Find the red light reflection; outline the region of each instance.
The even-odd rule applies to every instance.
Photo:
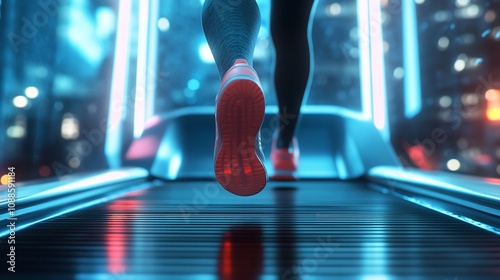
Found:
[[[126,271],[126,267],[125,263],[126,253],[126,245],[127,247],[126,237],[124,233],[126,229],[124,221],[120,217],[120,215],[110,215],[110,220],[108,223],[108,233],[106,236],[106,248],[108,263],[108,271],[113,274],[120,274]]]
[[[129,230],[128,220],[124,213],[132,212],[136,210],[140,207],[140,201],[131,199],[121,199],[123,200],[118,200],[109,205],[108,208],[112,214],[110,214],[107,223],[106,246],[106,252],[108,263],[108,271],[113,274],[123,274],[126,270],[126,262],[128,242],[127,241],[127,233]]]
[[[261,229],[257,226],[237,226],[224,234],[220,249],[218,270],[219,280],[254,280],[258,279],[263,269],[263,256],[262,233]]]
[[[144,130],[148,129],[157,125],[160,123],[161,123],[161,118],[159,116],[155,115],[156,116],[153,116],[149,119],[146,122],[144,126]]]
[[[232,260],[231,262],[232,254],[232,249],[231,247],[232,245],[230,241],[224,241],[223,246],[222,265],[222,269],[223,277],[228,280],[231,276],[232,272]]]
[[[488,183],[496,184],[500,186],[500,179],[492,178],[484,178],[484,182],[485,181]]]
[[[427,156],[426,153],[425,147],[421,145],[414,145],[416,146],[407,147],[407,151],[409,156],[414,163],[415,163],[417,167],[423,170],[431,170],[435,169],[432,163]]]
[[[133,160],[140,159],[151,158],[155,156],[159,146],[160,140],[155,136],[146,136],[141,138],[134,142],[132,144],[126,154],[126,159]]]

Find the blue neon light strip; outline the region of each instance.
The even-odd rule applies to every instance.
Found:
[[[359,52],[360,52],[359,56],[360,78],[361,83],[362,107],[363,116],[369,119],[372,119],[372,104],[371,87],[370,46],[369,29],[370,25],[369,20],[369,4],[368,0],[358,0],[357,9],[358,18],[358,22]]]
[[[139,6],[138,35],[137,58],[137,66],[135,100],[134,123],[134,137],[136,138],[140,137],[144,129],[144,125],[146,121],[146,101],[147,81],[146,83],[147,75],[147,54],[149,22],[149,5],[150,1],[145,1]]]
[[[403,31],[403,51],[405,75],[404,83],[405,101],[405,117],[412,118],[420,112],[422,108],[421,97],[422,99],[419,54],[417,19],[416,5],[415,1],[402,1]]]
[[[146,95],[145,99],[146,103],[145,111],[146,121],[151,118],[154,114],[154,101],[156,89],[156,83],[161,77],[160,73],[156,72],[157,67],[156,65],[158,57],[158,33],[157,29],[153,29],[149,32],[148,43],[148,57],[146,73]],[[150,17],[149,15],[150,26],[155,26],[159,18],[160,12],[160,4],[159,0],[150,0]]]
[[[125,109],[127,88],[128,87],[129,53],[130,52],[129,45],[130,35],[129,28],[132,5],[131,0],[121,0],[119,6],[115,53],[113,71],[108,118],[105,146],[105,153],[108,163],[111,168],[115,168],[119,167],[121,163],[120,159],[121,155],[121,143],[122,123],[126,113]]]
[[[390,137],[389,127],[387,123],[388,116],[387,107],[386,80],[385,75],[385,64],[383,44],[383,37],[382,18],[380,2],[379,0],[370,0],[369,3],[370,44],[371,56],[372,89],[373,115],[374,125],[381,133],[384,139],[388,141]]]

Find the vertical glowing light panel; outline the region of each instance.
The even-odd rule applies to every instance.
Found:
[[[405,74],[404,84],[405,100],[405,117],[412,118],[420,112],[422,108],[421,98],[421,85],[418,38],[417,21],[416,5],[415,1],[402,1],[403,45],[403,50]]]
[[[359,40],[358,44],[360,54],[359,55],[360,76],[362,101],[363,118],[372,119],[371,79],[370,58],[370,40],[369,36],[370,32],[369,15],[369,0],[358,0],[357,8],[358,20],[358,36]]]
[[[388,140],[390,136],[387,121],[387,104],[385,71],[382,24],[380,0],[358,0],[358,4],[357,8],[358,14],[359,41],[361,81],[363,116],[373,120],[375,126],[381,133],[384,139]]]
[[[134,137],[140,137],[144,129],[145,122],[153,115],[154,107],[154,95],[157,75],[154,70],[157,57],[157,45],[158,31],[153,27],[157,26],[159,11],[159,0],[152,0],[150,1],[145,1],[139,5],[139,12],[138,43],[136,89],[134,119]]]
[[[146,109],[145,113],[146,117],[146,120],[148,120],[153,116],[154,112],[154,100],[156,89],[156,83],[158,79],[159,74],[156,69],[157,58],[158,48],[158,38],[159,34],[156,29],[150,29],[153,31],[149,32],[148,45],[148,60],[146,72],[146,83],[147,87],[146,94]],[[156,26],[159,18],[159,0],[150,0],[150,21],[149,26]]]
[[[381,9],[380,0],[369,0],[370,41],[371,60],[372,82],[373,110],[373,118],[376,128],[381,131],[382,135],[385,140],[389,140],[389,127],[387,124],[388,115],[387,110],[387,103],[386,86],[385,71],[382,24]]]
[[[139,23],[137,53],[137,71],[134,116],[134,137],[140,137],[144,129],[144,125],[149,118],[154,114],[154,95],[156,88],[156,83],[157,75],[155,71],[157,58],[158,44],[158,33],[156,28],[158,20],[159,3],[158,0],[143,1],[139,7]]]
[[[129,55],[129,28],[132,4],[130,0],[119,1],[118,18],[115,53],[111,89],[106,138],[105,147],[105,152],[110,168],[116,168],[120,166],[121,148],[122,121],[125,116],[125,105],[128,81]]]
[[[149,17],[150,1],[142,1],[139,7],[138,33],[137,62],[135,99],[134,118],[134,137],[139,137],[142,133],[146,119],[145,110],[146,112],[146,104],[147,78],[147,56],[148,58],[147,49],[148,43]],[[155,24],[150,26],[156,26]]]

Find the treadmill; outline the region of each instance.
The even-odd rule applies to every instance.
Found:
[[[440,172],[428,172],[402,167],[396,159],[394,151],[383,140],[371,121],[360,119],[339,110],[323,110],[306,106],[300,128],[301,162],[298,182],[270,181],[262,193],[249,197],[237,197],[218,186],[212,171],[214,130],[213,107],[193,107],[154,117],[147,124],[143,135],[131,144],[123,159],[122,167],[98,173],[68,177],[58,181],[35,183],[17,184],[15,244],[15,273],[2,269],[2,279],[156,279],[422,279],[500,279],[500,189],[497,182],[491,179]],[[4,266],[9,246],[6,241],[13,231],[3,226],[0,234]],[[261,131],[272,126],[275,113],[269,107]],[[269,155],[269,147],[263,134],[264,154]],[[1,209],[8,209],[7,198],[2,196]],[[8,214],[1,213],[2,221],[8,221]]]
[[[5,186],[0,186],[0,250],[1,260],[0,279],[105,280],[325,280],[335,279],[372,280],[413,279],[455,280],[500,279],[500,180],[409,168],[402,165],[397,155],[369,117],[330,105],[309,105],[303,107],[298,137],[302,154],[297,181],[270,181],[262,193],[249,197],[240,197],[229,193],[217,184],[213,172],[214,106],[187,107],[152,116],[145,124],[143,132],[121,151],[116,143],[124,140],[125,125],[135,121],[112,118],[106,136],[110,169],[96,173],[67,175],[61,178],[17,183],[15,205],[10,204]],[[136,54],[149,56],[137,58],[137,75],[144,84],[146,93],[154,92],[148,81],[155,78],[147,71],[156,58],[154,46],[159,42],[154,32],[148,33],[148,24],[155,27],[158,19],[151,16],[149,21],[140,21],[141,38],[148,41]],[[160,6],[158,0],[140,6],[134,1],[120,1],[116,42],[125,44],[130,40],[128,19],[137,20],[125,13],[137,7],[141,18]],[[373,82],[382,72],[375,66],[384,59],[370,61],[370,48],[365,47],[360,54],[364,63],[360,69],[364,98],[374,93]],[[269,157],[272,132],[275,128],[276,108],[269,106],[261,130],[267,169],[272,173]],[[128,68],[118,64],[114,76],[112,89],[127,89]],[[362,0],[352,7],[370,15],[369,8],[378,1]],[[123,47],[114,59],[126,65],[130,60]],[[144,103],[134,106],[151,112],[151,100],[146,96]],[[362,44],[371,44],[369,36],[359,36]]]

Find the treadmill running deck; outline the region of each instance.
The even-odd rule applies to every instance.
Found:
[[[368,189],[367,182],[307,181],[288,183],[271,182],[264,191],[254,197],[237,197],[220,188],[214,181],[185,181],[166,183],[160,186],[128,194],[122,198],[50,219],[18,232],[16,236],[16,273],[2,279],[105,279],[113,280],[184,279],[208,280],[215,279],[401,279],[500,279],[500,236],[400,199]],[[1,242],[2,252],[7,250],[6,242]],[[10,273],[4,268],[1,274]]]

